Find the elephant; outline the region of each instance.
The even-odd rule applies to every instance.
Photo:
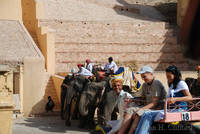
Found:
[[[85,127],[85,123],[86,125],[87,123],[89,128],[93,128],[95,124],[93,119],[95,111],[95,110],[98,106],[99,102],[102,100],[103,94],[104,93],[107,81],[103,81],[101,82],[93,82],[87,83],[81,95],[79,105],[79,111],[82,116],[81,122],[82,120],[86,121],[88,122],[82,122],[80,123],[80,127],[82,128]]]
[[[82,116],[85,116],[85,120],[88,120],[88,123],[84,123],[84,124],[88,124],[91,129],[95,124],[94,125],[94,120],[93,120],[95,109],[98,108],[97,110],[98,120],[98,124],[100,124],[104,125],[106,123],[104,122],[112,119],[115,120],[117,119],[117,114],[115,113],[119,110],[117,108],[116,110],[117,104],[117,99],[118,97],[114,91],[110,86],[109,80],[111,79],[108,77],[107,77],[101,82],[95,82],[87,83],[87,84],[81,95],[80,100],[79,107],[79,111]],[[127,91],[127,87],[125,87],[126,89]]]
[[[66,96],[67,88],[69,88],[69,84],[73,77],[72,75],[67,75],[63,81],[61,85],[61,114],[60,112],[61,119],[64,119],[64,113],[63,115],[64,111],[65,98]]]
[[[196,97],[200,96],[200,84],[197,79],[192,78],[188,77],[186,79],[185,77],[185,82],[186,82],[190,90],[190,93],[195,97],[196,95]]]
[[[65,90],[64,88],[61,94],[62,97],[66,99],[61,99],[63,100],[62,101],[64,100],[64,104],[63,101],[61,104],[64,109],[63,111],[62,109],[63,114],[62,112],[61,115],[65,115],[66,119],[65,125],[69,126],[71,125],[71,121],[72,115],[70,114],[74,112],[72,108],[71,110],[72,105],[72,101],[75,100],[76,104],[75,107],[78,107],[78,103],[80,98],[80,95],[83,90],[85,85],[89,82],[89,80],[83,76],[73,76],[67,81],[66,79],[67,83],[66,88]],[[67,93],[66,94],[66,95],[63,94]],[[77,109],[79,108],[74,108]]]

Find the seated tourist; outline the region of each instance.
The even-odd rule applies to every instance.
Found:
[[[77,67],[78,65],[79,70],[77,74],[77,75],[81,75],[84,76],[88,78],[93,76],[93,75],[90,71],[85,68],[84,68],[82,64],[78,64]]]
[[[188,101],[192,99],[192,97],[190,93],[187,84],[186,85],[185,81],[181,80],[181,74],[177,67],[175,66],[169,66],[166,70],[166,76],[168,81],[169,89],[167,97],[167,100],[168,104],[177,105],[181,105],[181,107],[175,111],[184,111],[187,109],[187,105],[186,101]],[[158,110],[156,110],[145,111],[141,118],[136,130],[135,134],[148,134],[150,130],[151,125],[154,120],[159,120],[155,118],[160,118],[158,117],[157,117],[161,111]],[[163,119],[163,115],[162,117],[159,119]],[[163,111],[162,113],[164,113]]]
[[[140,91],[140,95],[144,97],[145,99],[145,104],[147,105],[139,107],[135,106],[128,108],[127,108],[124,118],[123,124],[118,133],[119,134],[124,134],[128,131],[129,134],[133,134],[136,128],[141,116],[143,115],[144,111],[151,109],[159,109],[160,105],[159,100],[163,100],[166,96],[166,92],[164,87],[160,81],[155,79],[155,78],[153,75],[153,71],[151,67],[147,66],[143,66],[138,73],[142,75],[141,76],[144,81],[142,88]],[[125,100],[131,104],[127,104],[130,105],[133,103],[130,103],[133,100]],[[130,124],[131,126],[129,130],[129,128]]]
[[[105,69],[107,74],[111,74],[116,72],[118,69],[118,68],[115,62],[114,62],[112,57],[109,57],[108,60],[109,63],[107,64],[106,65],[104,69]]]
[[[86,61],[86,69],[90,71],[92,74],[93,68],[93,67],[91,63],[91,61],[92,60],[88,59]]]

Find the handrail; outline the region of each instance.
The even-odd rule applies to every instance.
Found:
[[[170,111],[169,107],[170,108],[167,102],[167,98],[165,101],[164,114],[164,119],[159,122],[171,122],[180,121],[184,120],[182,118],[184,113],[190,114],[188,115],[192,117],[187,120],[188,121],[200,120],[200,115],[199,117],[200,111],[200,97],[198,98],[192,98],[192,99],[188,101],[186,101],[192,105],[188,105],[188,109],[184,111],[176,112],[168,112]],[[174,109],[180,108],[182,106],[180,105],[176,105],[175,103]],[[192,101],[196,101],[199,100],[198,102],[194,102]],[[191,110],[194,109],[194,111]],[[196,108],[198,109],[195,109]]]

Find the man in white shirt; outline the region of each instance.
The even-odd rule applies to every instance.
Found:
[[[87,65],[86,63],[86,69],[90,71],[92,74],[93,67],[91,63],[91,61],[92,60],[88,59],[86,61]]]
[[[78,74],[78,75],[82,75],[87,77],[87,78],[92,76],[93,75],[90,71],[85,68],[84,68],[82,64],[79,64],[77,65],[79,69]]]
[[[107,74],[114,73],[118,70],[118,68],[115,62],[114,62],[112,57],[109,57],[108,59],[109,63],[105,66],[105,69]]]

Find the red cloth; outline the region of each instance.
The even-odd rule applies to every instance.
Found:
[[[98,71],[97,74],[99,78],[100,82],[105,76],[105,72],[101,71]]]
[[[92,61],[89,59],[87,59],[86,62],[89,63]]]
[[[82,64],[77,64],[78,67],[82,67]]]

